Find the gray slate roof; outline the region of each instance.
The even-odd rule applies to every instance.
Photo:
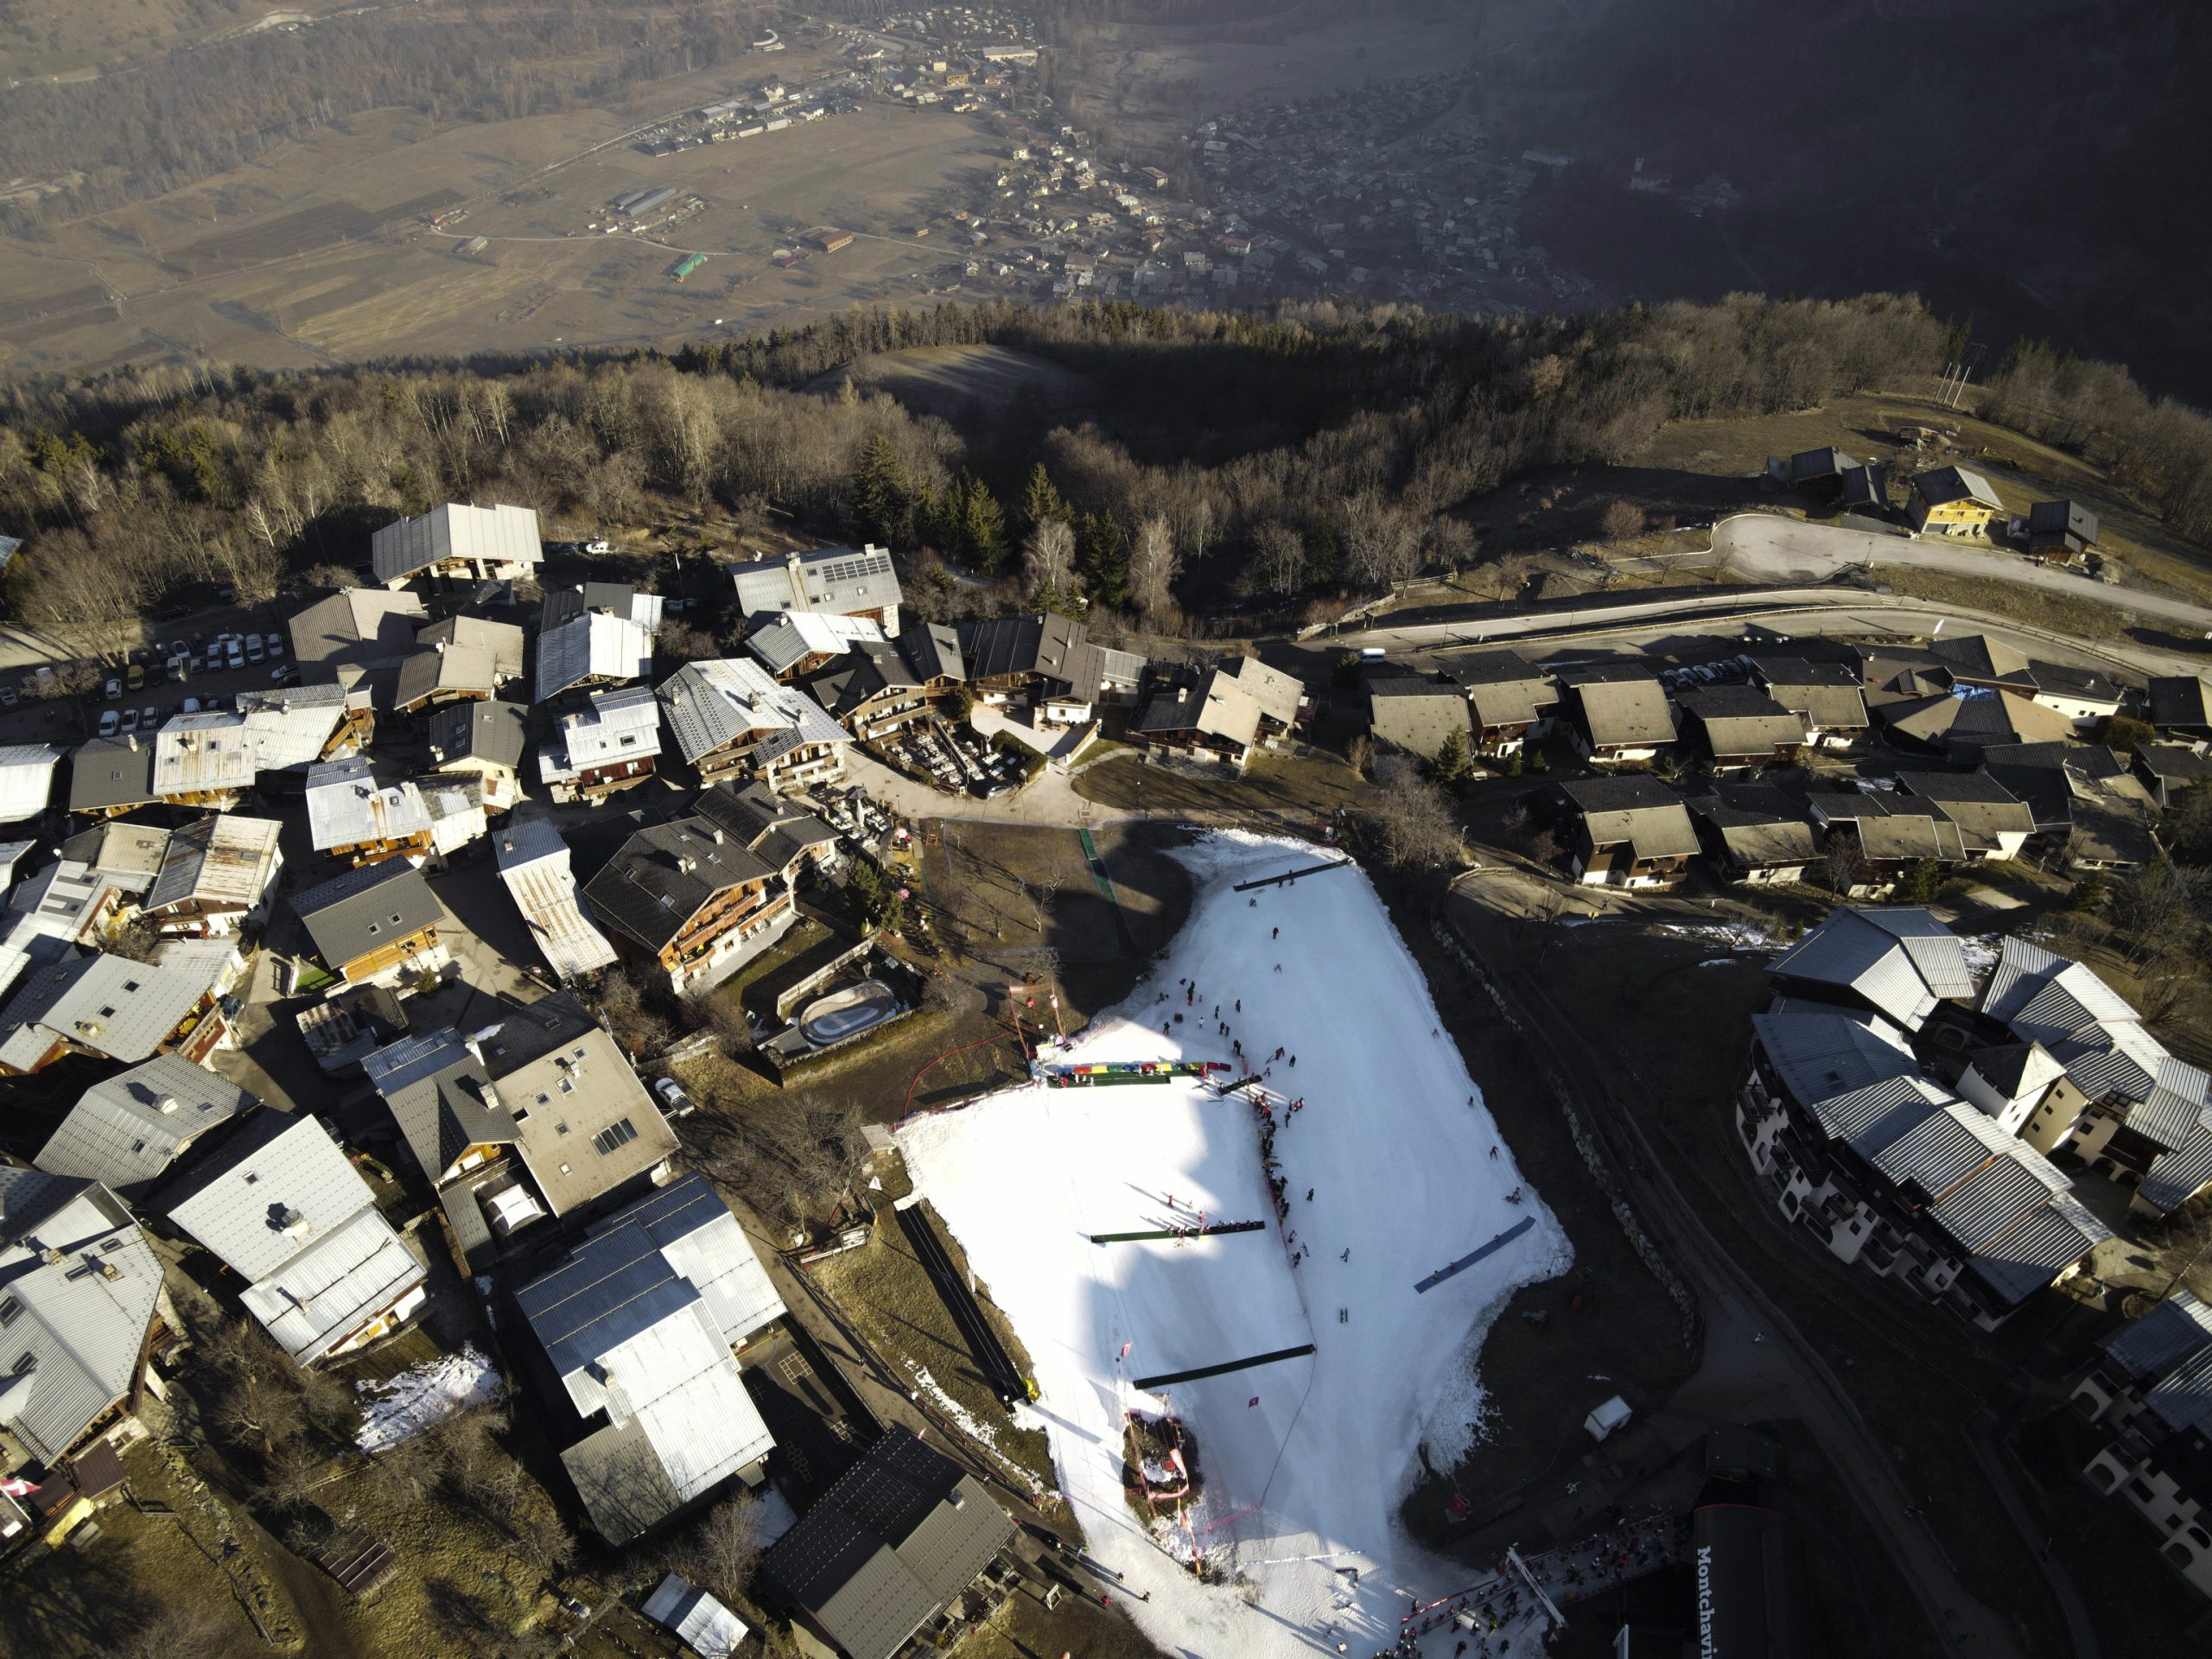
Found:
[[[442,923],[446,913],[420,872],[403,859],[392,859],[353,869],[294,897],[292,903],[325,965],[334,970],[423,926]]]
[[[161,1055],[88,1088],[37,1155],[36,1166],[51,1173],[98,1180],[124,1198],[135,1199],[161,1177],[180,1154],[207,1132],[260,1104],[251,1093],[176,1055]]]
[[[1463,739],[1471,737],[1472,725],[1467,696],[1453,687],[1409,678],[1376,681],[1370,687],[1371,734],[1376,740],[1424,759],[1433,759],[1451,733],[1457,732]]]
[[[973,1478],[900,1427],[893,1427],[774,1547],[762,1563],[769,1581],[782,1599],[807,1611],[850,1659],[891,1659],[915,1630],[977,1576],[1013,1535],[1014,1523]]]
[[[520,705],[493,699],[453,703],[435,710],[425,723],[433,765],[442,767],[471,758],[512,769],[518,768],[524,753],[528,710]]]
[[[585,886],[585,894],[595,912],[624,934],[656,952],[673,939],[693,916],[718,893],[741,883],[770,877],[774,874],[763,860],[723,832],[711,819],[696,814],[646,828],[633,834]]]
[[[1569,800],[1579,809],[1593,844],[1599,848],[1630,842],[1639,861],[1694,855],[1700,849],[1694,830],[1681,797],[1666,785],[1647,776],[1597,777],[1571,781],[1560,785]]]
[[[1621,677],[1563,679],[1577,705],[1592,744],[1599,747],[1654,747],[1674,742],[1676,735],[1674,716],[1662,686],[1646,671]]]
[[[1868,723],[1859,671],[1851,665],[1839,663],[1815,663],[1802,658],[1761,657],[1750,659],[1753,677],[1776,702],[1802,715],[1808,726],[1825,730],[1853,731],[1865,728]]]
[[[1724,685],[1687,690],[1678,694],[1681,709],[1701,725],[1716,757],[1764,756],[1783,747],[1795,747],[1804,741],[1804,724],[1799,715],[1770,696],[1749,685]]]
[[[49,1465],[58,1462],[109,1408],[133,1395],[141,1352],[162,1292],[162,1272],[151,1245],[120,1199],[99,1184],[35,1170],[0,1167],[0,1420],[35,1455]]]
[[[153,801],[154,745],[149,739],[135,738],[93,739],[73,751],[67,805],[73,812],[89,812],[136,805]]]
[[[58,1040],[66,1039],[90,1052],[129,1063],[149,1059],[209,989],[207,977],[182,969],[143,963],[112,955],[102,954],[37,969],[25,978],[0,1015],[0,1059],[25,1070]]]
[[[511,1115],[494,1104],[486,1069],[454,1029],[448,1027],[425,1034],[412,1035],[368,1053],[362,1064],[370,1082],[385,1101],[424,1176],[435,1185],[471,1146],[509,1144],[520,1138]]]

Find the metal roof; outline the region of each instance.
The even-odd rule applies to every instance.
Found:
[[[2179,1366],[2146,1392],[2145,1401],[2147,1408],[2171,1428],[2177,1432],[2192,1430],[2201,1433],[2212,1431],[2212,1351],[2207,1351]]]
[[[394,523],[375,532],[372,539],[372,563],[377,581],[391,584],[448,560],[462,559],[493,566],[538,563],[543,558],[537,514],[533,510],[502,504],[489,508],[447,503],[419,517]]]
[[[1893,1078],[1917,1077],[1919,1065],[1902,1031],[1878,1014],[1783,997],[1752,1020],[1756,1038],[1791,1097],[1805,1108]]]
[[[782,613],[747,637],[746,646],[773,676],[782,676],[811,656],[839,656],[860,645],[884,643],[886,636],[874,619],[791,611]]]
[[[2212,1346],[2212,1308],[2185,1288],[2180,1287],[2140,1317],[2106,1336],[2099,1344],[2106,1356],[2137,1382],[2163,1375],[2178,1364]]]
[[[418,786],[412,780],[385,785],[377,784],[366,756],[317,764],[308,772],[304,797],[311,843],[319,852],[379,842],[404,842],[429,834],[432,821]]]
[[[416,624],[427,615],[423,598],[412,592],[393,592],[378,588],[359,588],[336,593],[296,613],[289,623],[295,661],[304,669],[332,667],[343,664],[364,667],[397,660],[415,649]]]
[[[1994,1160],[2024,1143],[1971,1107],[1956,1102],[1943,1107],[1870,1156],[1869,1162],[1894,1185],[1915,1184],[1929,1203],[1936,1203]]]
[[[1844,1141],[1863,1157],[1871,1156],[1956,1100],[1955,1096],[1939,1085],[1918,1076],[1900,1074],[1821,1100],[1808,1102],[1808,1108],[1828,1139]]]
[[[519,766],[525,745],[527,709],[520,705],[492,698],[448,704],[431,712],[425,724],[433,764],[445,769],[467,759],[513,770]]]
[[[534,689],[535,700],[543,702],[577,685],[593,683],[623,682],[646,678],[652,673],[654,631],[628,617],[588,610],[539,633]]]
[[[334,683],[239,693],[235,706],[245,720],[246,741],[253,751],[257,771],[264,772],[302,768],[321,758],[346,714],[350,696],[345,688]]]
[[[700,1659],[734,1659],[749,1628],[715,1597],[671,1572],[643,1603],[641,1611],[647,1618],[661,1624]]]
[[[2212,728],[2212,693],[2209,693],[2206,679],[2200,676],[2154,677],[2148,680],[2148,696],[2151,723],[2162,730],[2171,727],[2202,728]]]
[[[153,780],[155,795],[165,799],[204,793],[221,793],[245,790],[253,785],[258,766],[244,715],[219,711],[173,716],[156,735]]]
[[[723,1278],[732,1249],[752,1259],[752,1250],[724,1204],[695,1175],[606,1219],[572,1248],[562,1264],[522,1288],[515,1298],[581,1418],[605,1411],[609,1426],[564,1458],[596,1524],[610,1540],[624,1540],[766,1454],[775,1444],[740,1378],[730,1344],[747,1332],[721,1326],[715,1300],[687,1274],[687,1267]],[[648,1453],[658,1477],[641,1495],[612,1475]],[[609,1432],[629,1445],[593,1445]]]
[[[2139,1018],[2135,1009],[2085,965],[2016,936],[2000,941],[1998,963],[1981,1001],[1983,1012],[2012,1027],[2018,1035],[2049,1040],[2072,1036],[2102,1020],[2133,1023]]]
[[[255,1096],[206,1069],[173,1055],[161,1055],[87,1089],[37,1155],[35,1166],[52,1173],[99,1180],[123,1197],[135,1198],[161,1175],[179,1154],[201,1135],[259,1104]]]
[[[849,1659],[891,1659],[921,1625],[973,1581],[1014,1534],[1014,1522],[975,1479],[899,1425],[889,1428],[769,1552],[762,1564],[770,1584],[819,1624]]]
[[[17,823],[44,811],[51,798],[54,769],[64,751],[54,746],[44,744],[0,746],[0,823]]]
[[[278,821],[231,814],[219,814],[188,824],[168,837],[161,867],[143,902],[149,913],[189,902],[210,908],[250,910],[259,902],[283,863],[278,844],[283,826]]]
[[[493,839],[499,871],[538,946],[556,975],[563,980],[579,977],[611,964],[618,958],[612,944],[583,912],[582,887],[572,874],[569,850],[557,827],[548,818],[523,818],[505,823]]]
[[[845,547],[828,547],[752,561],[730,567],[736,600],[743,615],[791,610],[851,613],[896,607],[903,597],[889,551],[870,545],[858,550]]]
[[[73,752],[68,806],[73,812],[92,812],[140,804],[156,799],[153,781],[155,753],[153,742],[135,736],[91,740]]]
[[[130,1063],[149,1059],[194,1009],[210,988],[203,976],[103,954],[44,967],[28,976],[0,1015],[0,1062],[27,1070],[58,1041],[66,1040],[92,1052]]]
[[[2207,1106],[2181,1145],[2156,1157],[2138,1189],[2138,1197],[2163,1214],[2171,1214],[2212,1181],[2212,1106]]]
[[[1968,1253],[1980,1254],[2018,1224],[2028,1211],[2045,1205],[2053,1193],[2068,1190],[2069,1179],[2031,1148],[2021,1143],[2001,1155],[1930,1207],[1930,1217]]]
[[[499,1107],[480,1057],[454,1029],[448,1028],[407,1037],[368,1053],[361,1062],[368,1080],[385,1101],[424,1176],[435,1185],[445,1179],[456,1162],[474,1146],[512,1144],[519,1135],[510,1115]]]
[[[779,684],[759,664],[748,658],[702,659],[686,664],[660,685],[658,692],[683,758],[692,763],[724,748],[779,732],[790,733],[799,743],[849,743],[850,735],[805,692]]]
[[[161,1211],[251,1283],[242,1300],[292,1357],[304,1363],[321,1357],[425,1279],[425,1270],[377,1208],[372,1192],[317,1118],[264,1109],[157,1198]]]
[[[162,1269],[149,1243],[121,1200],[99,1184],[35,1170],[0,1167],[0,1421],[35,1456],[49,1465],[58,1463],[92,1423],[135,1389],[144,1342],[162,1293]]]
[[[1961,942],[1927,910],[1910,906],[1876,910],[1847,907],[1835,912],[1772,962],[1769,972],[1775,976],[1850,990],[1906,1028],[1916,1030],[1941,1000],[1971,997],[1974,978]]]
[[[597,690],[590,694],[586,709],[563,716],[556,729],[563,752],[541,751],[541,766],[548,779],[558,776],[573,777],[583,771],[624,760],[639,760],[657,757],[661,751],[661,709],[654,691],[645,685]]]
[[[420,872],[402,858],[358,868],[293,898],[292,904],[326,966],[338,972],[345,964],[427,925],[442,922],[446,914]]]
[[[1967,1258],[1967,1269],[1990,1289],[2002,1306],[2012,1308],[2044,1288],[2113,1235],[2070,1192],[2053,1193],[2047,1203],[2026,1209],[2012,1227]]]

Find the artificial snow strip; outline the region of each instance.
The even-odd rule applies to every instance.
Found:
[[[1517,1288],[1563,1272],[1572,1257],[1564,1233],[1517,1166],[1370,883],[1357,868],[1287,878],[1315,861],[1303,842],[1215,834],[1177,853],[1196,878],[1192,913],[1150,978],[1074,1043],[1068,1063],[1219,1062],[1229,1069],[1139,1087],[1056,1087],[1040,1079],[899,1128],[910,1171],[1012,1322],[1032,1359],[1062,1489],[1100,1567],[1122,1577],[1109,1592],[1162,1649],[1226,1659],[1295,1659],[1391,1648],[1407,1604],[1456,1590],[1466,1570],[1430,1556],[1403,1535],[1395,1517],[1422,1459],[1448,1468],[1467,1451],[1484,1411],[1477,1363],[1482,1334]],[[1178,1417],[1205,1476],[1200,1493],[1155,1532],[1124,1490],[1127,1413]],[[1268,1218],[1259,1231],[1207,1230],[1219,1217]],[[1476,1260],[1423,1293],[1415,1281],[1473,1255]],[[1137,1378],[1185,1377],[1148,1392]],[[1525,1219],[1531,1226],[1477,1255]]]

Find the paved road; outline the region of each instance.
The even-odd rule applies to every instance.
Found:
[[[2041,588],[2204,634],[2212,628],[2212,609],[2180,598],[2099,582],[2066,568],[2034,563],[2019,555],[1946,538],[1884,535],[1800,521],[1768,513],[1742,513],[1721,521],[1713,537],[1725,569],[1740,580],[1767,584],[1822,581],[1853,566],[1897,565]]]
[[[1491,971],[1524,1014],[1531,1035],[1551,1054],[1555,1070],[1575,1088],[1590,1118],[1613,1147],[1618,1177],[1635,1196],[1637,1211],[1661,1235],[1677,1266],[1695,1284],[1710,1350],[1721,1351],[1702,1375],[1708,1391],[1747,1402],[1784,1394],[1796,1415],[1809,1427],[1891,1554],[1895,1567],[1949,1651],[2021,1659],[2011,1621],[1967,1594],[1838,1379],[1783,1313],[1706,1230],[1695,1209],[1668,1180],[1636,1112],[1610,1100],[1611,1081],[1575,1034],[1577,1028],[1527,976]],[[1448,911],[1455,931],[1480,958],[1486,941],[1484,883],[1520,879],[1485,873],[1456,885]]]
[[[1313,641],[1330,650],[1376,646],[1395,653],[1526,643],[1580,642],[1618,647],[1674,638],[1687,630],[1740,638],[1750,623],[1786,633],[1854,635],[1890,633],[1927,637],[1938,628],[1988,632],[2041,657],[2144,677],[2204,671],[2212,658],[2128,642],[2079,640],[1972,608],[1848,589],[1799,587],[1728,594],[1620,601],[1576,610],[1363,630]]]

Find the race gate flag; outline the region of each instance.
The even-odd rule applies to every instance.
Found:
[[[1248,1402],[1248,1408],[1255,1408],[1259,1402],[1259,1396],[1252,1396]]]
[[[1134,1345],[1133,1340],[1123,1343],[1118,1358],[1125,1360],[1131,1351]]]

